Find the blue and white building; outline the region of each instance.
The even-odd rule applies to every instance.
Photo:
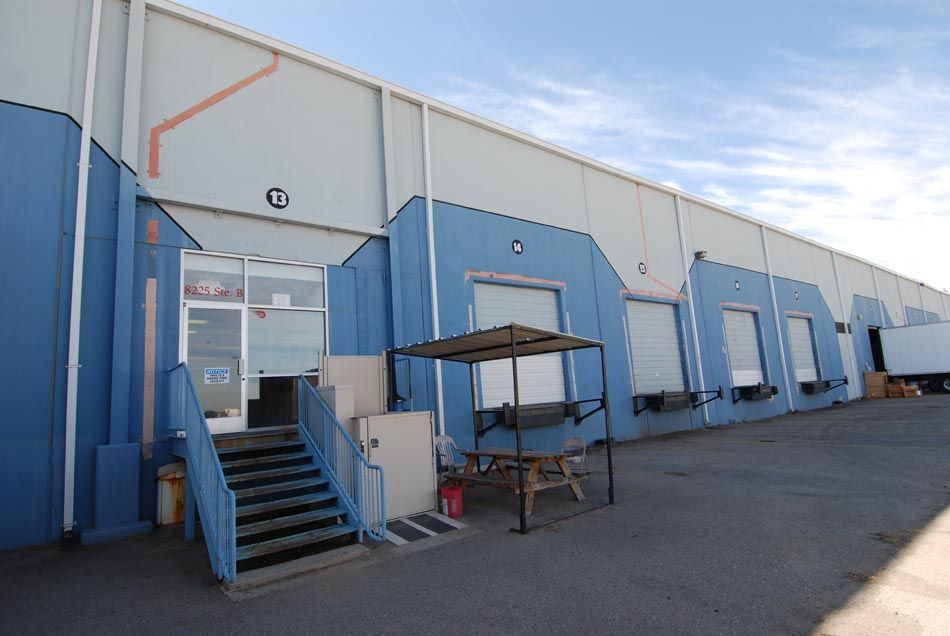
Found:
[[[6,302],[0,329],[3,420],[0,437],[0,550],[59,541],[66,532],[109,538],[155,519],[157,470],[172,462],[170,370],[184,360],[189,366],[212,434],[292,422],[295,376],[316,373],[320,355],[378,355],[388,348],[514,321],[605,341],[614,434],[622,441],[814,409],[863,397],[863,371],[875,369],[874,329],[948,319],[946,295],[916,280],[694,196],[638,177],[268,37],[165,0],[37,0],[4,4],[0,30],[0,295]],[[437,427],[465,446],[473,444],[468,369],[412,361],[412,410],[433,410]],[[525,360],[521,390],[523,402],[568,401],[600,391],[599,358],[582,352]],[[479,406],[496,406],[510,398],[510,368],[496,362],[477,370]],[[580,424],[526,430],[526,446],[555,446],[568,436],[603,437],[597,415]],[[696,409],[642,410],[645,395],[717,390],[724,396]],[[849,383],[827,391],[806,392],[806,384],[846,378]],[[498,427],[487,441],[510,446],[510,431]]]

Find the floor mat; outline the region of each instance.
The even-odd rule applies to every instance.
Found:
[[[435,512],[425,513],[387,523],[387,540],[396,545],[402,545],[467,527],[465,524]]]

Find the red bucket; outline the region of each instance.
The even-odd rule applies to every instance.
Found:
[[[462,489],[458,486],[443,486],[440,490],[441,497],[443,502],[444,512],[448,517],[455,519],[461,518],[463,514],[462,495]]]

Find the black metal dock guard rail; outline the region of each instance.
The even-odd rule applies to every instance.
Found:
[[[602,394],[599,399],[582,401],[599,401],[600,405],[591,412],[584,414],[585,418],[603,409],[605,415],[605,436],[608,470],[608,504],[615,504],[613,465],[612,460],[612,434],[606,370],[605,343],[599,341],[512,323],[506,326],[493,328],[392,349],[387,352],[389,363],[388,368],[392,369],[395,355],[402,355],[467,363],[469,367],[473,406],[473,419],[475,446],[478,450],[478,407],[474,376],[474,364],[481,362],[510,358],[512,362],[514,405],[513,415],[516,438],[520,508],[520,522],[518,531],[524,534],[530,530],[527,525],[524,468],[520,414],[521,407],[518,382],[517,361],[519,357],[590,348],[598,348],[600,352],[602,387]],[[575,513],[554,520],[544,525],[580,514]]]

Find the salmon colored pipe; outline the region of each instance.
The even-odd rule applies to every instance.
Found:
[[[261,79],[270,75],[278,70],[279,57],[277,52],[272,52],[272,64],[219,91],[151,129],[150,134],[150,141],[148,175],[153,179],[158,179],[160,174],[159,169],[160,139],[161,135],[205,110]]]

